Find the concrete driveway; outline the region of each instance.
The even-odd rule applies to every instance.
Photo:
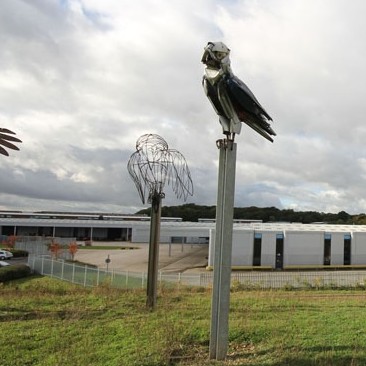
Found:
[[[75,260],[96,265],[101,268],[107,268],[106,260],[109,256],[110,262],[108,266],[111,269],[135,272],[147,272],[148,266],[148,260],[149,244],[116,243],[104,243],[95,242],[94,245],[99,246],[116,246],[117,248],[126,247],[133,247],[137,249],[127,249],[123,250],[119,249],[93,249],[92,245],[89,249],[78,250],[75,256]],[[159,244],[159,270],[168,273],[182,273],[188,271],[204,271],[207,265],[208,249],[208,244]]]

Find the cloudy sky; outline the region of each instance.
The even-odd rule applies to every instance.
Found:
[[[208,205],[216,205],[218,154],[215,141],[223,136],[218,120],[200,85],[204,69],[200,61],[204,47],[208,41],[222,41],[230,47],[233,72],[248,85],[274,120],[273,127],[277,134],[273,145],[244,125],[236,140],[238,145],[235,206],[273,206],[298,210],[359,213],[366,211],[366,21],[366,2],[362,0],[168,0],[2,0],[0,7],[0,126],[14,130],[23,141],[20,152],[11,151],[10,157],[0,157],[0,210],[28,210],[93,211],[131,213],[148,206],[142,204],[126,167],[138,138],[145,133],[160,134],[172,148],[178,150],[186,157],[194,185],[194,194],[187,202]],[[182,204],[167,185],[163,205]]]

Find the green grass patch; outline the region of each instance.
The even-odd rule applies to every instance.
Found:
[[[211,293],[203,288],[160,288],[156,312],[149,312],[145,306],[145,290],[114,290],[106,284],[94,289],[80,287],[49,278],[36,276],[0,285],[0,341],[6,351],[0,353],[0,365],[15,366],[35,365],[122,366],[200,365],[305,366],[313,365],[356,366],[366,365],[366,304],[366,292],[359,290],[340,291],[336,290],[279,291],[236,291],[231,294],[231,302],[228,358],[223,362],[210,361],[208,357]]]

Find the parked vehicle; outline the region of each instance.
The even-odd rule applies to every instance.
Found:
[[[4,261],[0,261],[0,268],[3,267],[9,266],[10,264]]]
[[[13,256],[14,255],[10,252],[5,250],[0,250],[0,260],[11,259]]]

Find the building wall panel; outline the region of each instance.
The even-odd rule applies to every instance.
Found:
[[[351,264],[366,264],[366,233],[360,232],[354,232],[352,237],[351,252]]]
[[[232,257],[232,266],[251,266],[253,261],[253,256],[254,230],[249,231],[234,231],[233,234]]]
[[[276,238],[277,232],[263,232],[262,235],[262,256],[261,265],[264,266],[270,266],[275,269],[276,255]]]
[[[286,231],[285,235],[284,246],[284,266],[289,265],[323,265],[324,243],[324,232],[314,232]]]
[[[331,260],[330,264],[333,265],[343,265],[344,261],[344,234],[346,233],[340,232],[332,232],[331,235]]]

